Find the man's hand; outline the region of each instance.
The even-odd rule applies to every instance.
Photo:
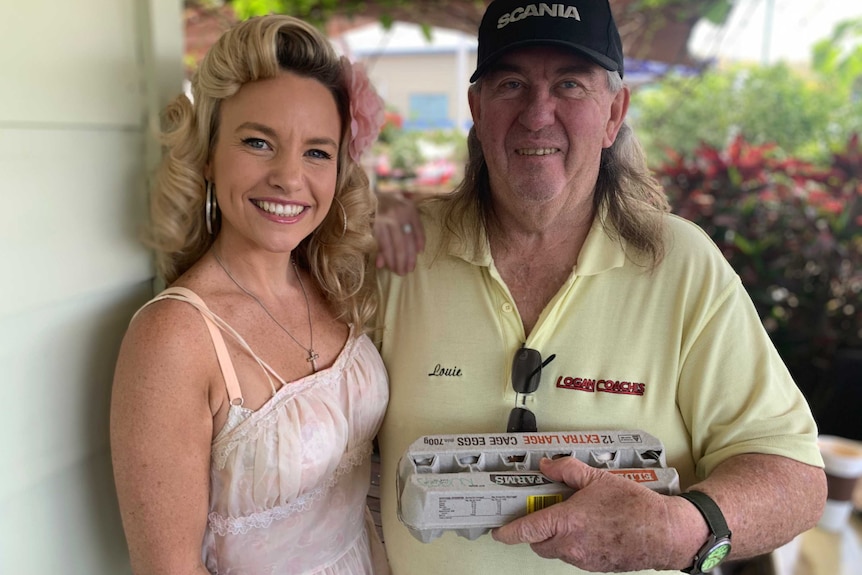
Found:
[[[409,194],[397,192],[395,193],[379,193],[377,213],[374,224],[374,233],[379,249],[376,262],[378,268],[386,267],[398,275],[405,275],[415,268],[417,254],[423,251],[425,246],[425,237],[418,210],[415,203]]]
[[[529,543],[534,552],[543,558],[557,558],[587,571],[610,572],[650,569],[684,568],[675,557],[671,518],[681,499],[658,494],[630,480],[590,466],[574,458],[566,457],[555,460],[543,459],[539,469],[551,480],[563,482],[577,490],[568,500],[516,520],[491,532],[495,540],[508,544]],[[707,539],[706,525],[693,514],[695,538]],[[685,523],[674,526],[679,529],[686,529]]]

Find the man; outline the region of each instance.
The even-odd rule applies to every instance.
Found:
[[[740,281],[705,234],[694,225],[667,213],[667,204],[625,122],[629,100],[620,39],[607,0],[566,0],[545,4],[522,0],[497,0],[488,7],[479,30],[478,64],[468,95],[475,125],[469,136],[470,158],[463,183],[454,194],[421,206],[422,219],[387,232],[414,235],[423,228],[425,245],[412,274],[382,276],[384,328],[380,348],[391,377],[390,405],[380,435],[382,462],[381,488],[384,537],[394,574],[539,574],[662,570],[698,572],[711,568],[710,541],[730,539],[734,559],[768,552],[815,524],[825,502],[825,479],[816,442],[816,427],[805,402],[771,344]],[[641,429],[663,441],[669,466],[678,469],[682,490],[700,493],[690,498],[660,495],[636,483],[569,458],[542,462],[542,472],[577,489],[570,499],[524,517],[472,541],[449,532],[427,544],[414,539],[396,517],[396,464],[408,446],[421,435],[502,432],[517,397],[524,398],[541,431]],[[516,397],[510,366],[522,346],[556,358],[543,369],[537,391]]]

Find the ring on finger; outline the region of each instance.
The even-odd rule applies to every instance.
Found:
[[[403,233],[408,235],[412,233],[413,229],[412,225],[410,223],[407,223],[403,224],[402,229]]]

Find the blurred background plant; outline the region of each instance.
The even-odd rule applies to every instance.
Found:
[[[708,233],[742,279],[768,332],[803,391],[814,401],[825,384],[836,353],[848,349],[862,349],[862,152],[858,135],[850,136],[842,151],[833,153],[827,163],[821,166],[790,156],[774,144],[752,144],[740,135],[724,148],[702,143],[692,154],[683,155],[668,150],[666,163],[656,169],[676,213],[699,224]]]
[[[393,112],[391,122],[388,116],[380,137],[374,147],[375,163],[374,169],[378,190],[383,191],[401,191],[425,193],[444,193],[450,191],[463,175],[463,167],[466,162],[466,140],[462,132],[454,129],[444,130],[407,130],[403,128],[403,122],[397,113]]]
[[[740,133],[751,144],[776,143],[785,153],[816,163],[828,163],[833,151],[840,149],[852,134],[862,132],[862,18],[838,23],[830,37],[814,45],[811,67],[792,67],[784,63],[769,65],[738,64],[704,71],[702,75],[692,77],[671,73],[660,81],[639,88],[633,95],[631,119],[652,163],[659,164],[667,159],[665,151],[671,149],[680,154],[690,154],[703,143],[721,148]]]

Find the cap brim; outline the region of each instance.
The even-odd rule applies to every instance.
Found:
[[[610,71],[619,71],[619,66],[615,61],[602,54],[591,49],[575,43],[560,40],[540,39],[530,39],[512,43],[486,57],[484,61],[479,64],[469,80],[472,83],[488,71],[501,56],[514,49],[523,47],[545,45],[556,46],[564,48],[575,52],[586,57],[602,67]]]

